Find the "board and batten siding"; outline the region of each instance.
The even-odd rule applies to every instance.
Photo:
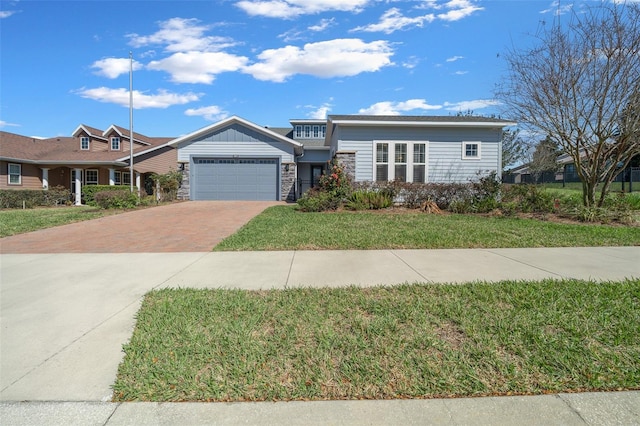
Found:
[[[427,150],[428,160],[428,182],[465,182],[478,177],[478,172],[483,173],[493,170],[500,173],[500,142],[502,133],[500,129],[483,128],[419,127],[412,128],[404,127],[366,127],[341,127],[333,136],[332,144],[337,152],[344,151],[356,152],[356,160],[355,181],[373,181],[375,142],[389,142],[393,141],[402,142],[426,142],[428,146]],[[481,142],[481,160],[462,159],[462,142]]]
[[[289,163],[294,162],[294,149],[292,145],[276,140],[238,124],[234,124],[217,131],[199,137],[193,140],[180,143],[178,151],[178,162],[189,162],[192,157],[228,157],[235,156],[247,158],[265,157],[280,158],[282,163]]]

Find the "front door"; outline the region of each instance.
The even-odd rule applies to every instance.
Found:
[[[317,165],[313,165],[311,169],[312,175],[312,187],[314,187],[318,186],[320,178],[322,174],[323,170],[323,166]]]

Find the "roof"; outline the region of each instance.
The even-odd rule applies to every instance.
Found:
[[[177,138],[166,144],[169,146],[175,146],[183,142],[188,141],[233,124],[239,124],[247,128],[252,129],[276,140],[287,143],[293,146],[297,156],[303,153],[303,145],[299,142],[279,133],[273,129],[266,127],[260,126],[247,120],[237,116],[232,116],[183,136]]]
[[[475,116],[420,116],[398,115],[328,115],[328,121],[338,124],[372,124],[385,125],[390,123],[423,125],[427,124],[438,125],[489,125],[501,127],[517,124],[511,121],[495,118]]]
[[[129,158],[127,152],[121,151],[98,151],[80,150],[80,137],[59,137],[39,139],[2,131],[0,131],[0,157],[4,160],[38,164],[111,164],[120,165]],[[146,141],[144,146],[133,147],[135,156],[154,150],[166,145],[172,138],[153,138],[142,135]],[[76,130],[74,134],[81,128],[93,135],[102,135],[102,131],[81,124]]]

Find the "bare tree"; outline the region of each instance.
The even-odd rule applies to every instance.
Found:
[[[623,4],[602,2],[599,6],[588,8],[582,13],[574,13],[566,23],[559,22],[536,36],[534,47],[518,49],[514,47],[506,55],[509,72],[503,83],[497,89],[496,96],[506,104],[514,118],[532,131],[548,135],[574,160],[576,171],[582,182],[584,206],[601,206],[612,182],[620,171],[640,152],[640,142],[638,138],[640,102],[640,5],[636,3]],[[599,181],[603,184],[596,204],[596,190]]]

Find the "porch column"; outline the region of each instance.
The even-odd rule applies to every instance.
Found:
[[[139,172],[135,172],[135,186],[137,187],[137,191],[139,197],[141,193],[141,175]]]
[[[42,168],[42,186],[45,190],[49,189],[49,168]]]
[[[81,191],[82,179],[81,181],[82,173],[82,169],[75,168],[75,205],[80,207],[81,203]]]
[[[109,184],[110,186],[114,186],[115,184],[115,169],[111,168],[109,168]]]

